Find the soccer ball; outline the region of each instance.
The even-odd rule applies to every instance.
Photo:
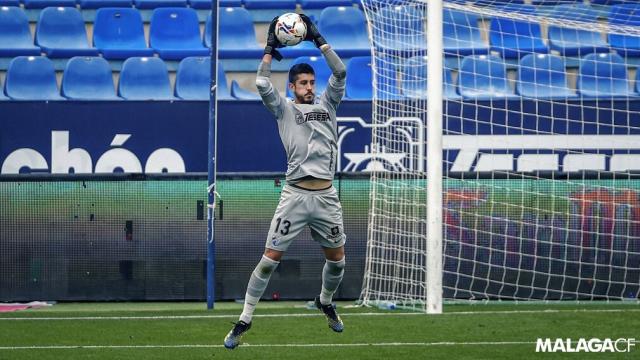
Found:
[[[280,16],[276,22],[275,31],[275,35],[280,43],[286,46],[293,46],[298,44],[305,38],[307,30],[305,23],[299,15],[295,13],[287,13]]]

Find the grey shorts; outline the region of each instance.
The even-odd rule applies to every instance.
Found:
[[[342,208],[336,190],[333,186],[327,189],[314,191],[299,188],[286,184],[282,190],[278,206],[273,217],[265,246],[270,249],[285,252],[293,240],[303,229],[307,224],[310,228],[312,236],[322,247],[337,248],[345,245],[346,237],[343,231],[343,223]]]

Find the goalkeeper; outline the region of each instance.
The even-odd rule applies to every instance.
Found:
[[[346,70],[344,65],[307,16],[301,15],[307,27],[306,41],[312,41],[321,51],[332,71],[326,91],[317,98],[315,92],[315,76],[313,68],[308,64],[303,63],[295,65],[289,70],[289,87],[294,96],[291,101],[279,94],[270,81],[270,69],[272,57],[279,61],[282,57],[276,49],[282,47],[274,33],[277,17],[271,22],[263,57],[257,73],[256,84],[264,104],[276,118],[279,133],[287,155],[288,168],[286,174],[286,181],[278,205],[271,223],[264,254],[250,277],[245,298],[244,307],[239,320],[224,339],[225,347],[232,349],[238,345],[242,336],[251,326],[254,309],[266,288],[271,275],[294,238],[307,224],[310,228],[313,239],[321,245],[326,259],[322,274],[322,288],[319,296],[315,298],[315,304],[326,316],[329,326],[335,332],[343,332],[343,323],[331,304],[333,295],[341,282],[345,268],[344,247],[346,238],[343,232],[342,208],[336,190],[332,184],[338,155],[336,111],[345,91]]]

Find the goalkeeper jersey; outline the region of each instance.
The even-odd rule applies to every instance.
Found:
[[[339,79],[331,75],[326,90],[320,96],[316,96],[313,104],[296,104],[291,100],[281,96],[271,83],[268,76],[263,76],[259,73],[256,83],[265,106],[275,115],[281,140],[285,149],[287,157],[287,166],[286,179],[287,183],[296,183],[309,176],[320,179],[333,180],[338,156],[336,110],[343,96],[345,88],[345,78]]]

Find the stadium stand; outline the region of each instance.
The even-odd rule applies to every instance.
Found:
[[[5,82],[5,94],[10,98],[14,100],[65,100],[59,94],[54,67],[52,62],[48,57],[32,56],[20,56],[13,59],[10,63],[7,72]]]
[[[391,23],[387,22],[383,22],[383,26],[373,28],[373,37],[377,39],[378,51],[391,54],[414,55],[417,53],[426,53],[427,48],[426,43],[425,33],[422,27],[422,18],[425,16],[420,8],[407,6],[391,6],[380,9],[376,16],[387,19],[392,18],[398,20]],[[401,32],[394,29],[395,28],[407,29],[407,32]]]
[[[166,65],[160,58],[154,57],[133,57],[126,60],[123,65],[120,74],[118,86],[118,95],[129,100],[174,100],[168,74]]]
[[[256,41],[256,36],[252,21],[251,14],[246,9],[242,8],[227,7],[221,10],[220,22],[219,45],[219,57],[224,59],[227,58],[245,58],[256,59],[260,58],[263,53],[263,48]],[[211,15],[208,15],[204,41],[207,46],[211,47]]]
[[[577,85],[578,92],[583,96],[588,97],[595,97],[606,98],[619,96],[623,97],[634,96],[628,77],[626,64],[620,55],[611,53],[606,54],[605,53],[587,55],[581,60]]]
[[[35,41],[36,45],[40,46],[47,56],[53,58],[69,58],[75,56],[94,56],[98,55],[98,49],[89,46],[84,21],[81,14],[76,8],[68,7],[49,7],[42,10],[36,28]]]
[[[427,56],[416,56],[406,60],[403,68],[402,87],[401,89],[404,96],[414,99],[427,99],[427,89],[428,85],[427,80]],[[443,97],[446,99],[460,99],[460,95],[457,94],[452,79],[451,72],[446,69],[443,72],[444,87],[443,85]]]
[[[23,0],[22,2],[24,5],[25,9],[43,9],[49,7],[75,7],[77,1],[73,0]]]
[[[20,0],[0,0],[0,6],[9,7],[19,7],[20,5]]]
[[[189,57],[184,59],[180,62],[176,76],[175,93],[176,97],[186,100],[204,100],[208,101],[210,97],[210,86],[211,62],[209,57]],[[217,96],[219,100],[228,100],[232,99],[229,93],[226,76],[222,67],[218,64],[218,81]]]
[[[231,87],[231,96],[236,99],[241,100],[261,100],[260,96],[256,93],[246,90],[241,87],[240,86],[236,80],[232,80]]]
[[[621,4],[626,3],[624,2],[629,0],[590,0],[591,5],[592,4],[605,5],[614,5]]]
[[[322,10],[329,7],[353,7],[353,3],[352,0],[299,0],[298,2],[302,9],[305,14],[313,19],[317,19],[321,17]]]
[[[188,8],[158,8],[153,10],[151,18],[150,33],[150,45],[164,60],[178,60],[190,56],[205,56],[209,55],[209,49],[202,44],[202,38],[200,33],[198,19],[195,10]]]
[[[68,61],[64,72],[61,89],[62,96],[75,100],[122,100],[116,96],[111,69],[108,61],[100,57],[74,57]]]
[[[296,9],[296,0],[244,0],[243,2],[246,9],[250,10],[253,18],[255,22],[270,22],[275,17],[287,12],[294,12]]]
[[[312,66],[315,72],[315,76],[316,94],[322,94],[326,88],[331,71],[323,57],[308,56],[304,56],[295,59],[291,64],[291,66],[301,63],[306,63]],[[293,94],[287,85],[286,90],[286,96],[290,98],[293,97]],[[287,84],[288,86],[288,79]]]
[[[222,7],[238,7],[242,6],[242,0],[220,0],[219,2],[219,6]]]
[[[347,7],[341,6],[336,7],[328,7],[322,10],[318,24],[319,30],[339,55],[345,57],[362,56],[369,55],[371,52],[368,37],[366,19],[364,13],[360,10],[351,6]]]
[[[100,8],[96,13],[93,31],[93,42],[95,46],[106,59],[124,59],[135,56],[153,56],[154,50],[148,48],[146,43],[142,19],[137,9],[131,8]]]
[[[371,56],[363,56],[361,57],[353,57],[347,64],[347,75],[345,95],[347,99],[358,100],[372,100],[372,60]]]
[[[189,6],[194,9],[203,10],[210,10],[212,6],[212,0],[189,0]],[[219,7],[226,6],[230,6],[228,5],[221,5],[219,1]],[[234,6],[242,6],[240,5],[231,5]]]
[[[464,58],[461,63],[458,76],[458,85],[459,93],[465,98],[480,100],[483,99],[506,98],[513,98],[515,97],[509,85],[506,72],[506,65],[502,59],[494,55],[471,55]]]
[[[560,57],[554,55],[542,54],[530,54],[523,57],[520,61],[518,72],[518,80],[516,84],[516,94],[527,97],[551,99],[555,98],[562,99],[573,98],[577,97],[576,93],[572,90],[568,88],[564,60]]]
[[[18,7],[2,7],[0,10],[0,57],[9,57],[25,55],[40,55],[40,49],[34,45],[34,41],[31,34],[27,17],[23,10]]]
[[[564,56],[583,56],[590,53],[597,52],[609,52],[609,48],[599,32],[578,29],[558,26],[550,26],[548,30],[549,46],[551,50],[555,50]],[[588,23],[592,23],[597,22],[597,13],[589,10],[591,8],[586,6],[564,5],[554,7],[550,15],[554,18],[559,19],[565,19],[569,21],[578,21]]]
[[[640,4],[637,3],[633,4],[628,3],[626,4],[616,5],[611,7],[609,17],[609,24],[622,25],[640,26]],[[626,57],[640,57],[640,37],[636,36],[612,33],[607,36],[608,37],[610,45],[619,55]]]
[[[177,7],[187,7],[187,0],[134,0],[134,4],[136,8],[141,9],[154,9],[158,8]]]
[[[496,17],[491,20],[489,38],[492,51],[497,51],[504,59],[513,58],[519,58],[529,53],[547,53],[548,49],[542,39],[540,24],[536,23],[521,21],[508,18]],[[535,12],[535,7],[528,5],[521,5],[519,6],[506,6],[504,11],[516,11],[524,13],[531,13]]]
[[[478,26],[479,18],[477,15],[448,9],[445,9],[443,15],[443,45],[446,56],[455,55],[461,56],[487,54],[489,53],[489,47],[483,40]]]

